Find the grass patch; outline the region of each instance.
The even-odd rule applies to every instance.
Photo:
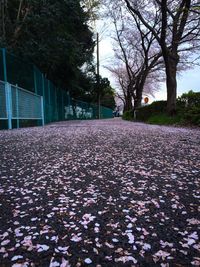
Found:
[[[174,117],[169,116],[166,114],[158,114],[156,115],[152,115],[147,121],[147,123],[151,124],[164,125],[168,125],[181,124],[182,122],[182,121],[181,117],[177,115],[178,116],[172,116]]]
[[[133,115],[133,111],[128,111],[124,112],[124,113],[122,117],[124,120],[133,121],[134,120]]]
[[[177,99],[177,111],[176,116],[169,116],[167,113],[167,101],[156,101],[149,105],[143,106],[137,109],[136,114],[136,121],[146,122],[150,124],[165,125],[169,125],[192,126],[200,126],[200,92],[196,93],[191,91],[184,94]],[[123,119],[132,121],[134,120],[133,111],[128,111],[123,114]]]

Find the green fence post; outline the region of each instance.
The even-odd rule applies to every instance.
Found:
[[[50,92],[51,94],[50,89],[50,81],[48,79],[48,101],[50,106],[51,102],[51,95]]]
[[[55,98],[54,96],[55,100],[55,104],[54,102],[55,106],[54,104],[55,108],[55,121],[58,121],[58,115],[57,102],[57,90],[55,86],[54,87]]]
[[[6,49],[4,48],[2,49],[3,59],[3,65],[4,77],[4,81],[7,82],[7,70],[6,55]]]
[[[70,100],[71,100],[69,91],[67,91],[68,101],[68,110],[67,108],[68,114],[67,115],[67,119],[70,117],[71,113],[71,105]]]
[[[12,129],[12,100],[11,89],[11,85],[8,83],[5,84],[6,96],[6,108],[7,112],[8,124],[8,128],[11,129]]]
[[[42,126],[46,125],[45,124],[44,115],[44,99],[41,95],[41,110],[42,122]]]
[[[42,92],[44,98],[45,96],[45,90],[44,79],[44,75],[42,73]]]
[[[42,73],[42,88],[43,100],[43,104],[44,118],[45,122],[47,119],[48,114],[45,113],[47,113],[46,110],[46,106],[45,91],[44,76]]]
[[[50,82],[51,81],[47,80],[47,86],[48,98],[48,102],[47,100],[48,104],[48,122],[52,122],[52,114],[51,101],[50,86]]]
[[[64,120],[64,105],[63,94],[63,90],[61,90],[61,97],[62,103],[61,101],[62,105],[62,120]]]
[[[19,128],[19,94],[17,86],[15,87],[16,89],[16,102],[17,116],[17,128]]]

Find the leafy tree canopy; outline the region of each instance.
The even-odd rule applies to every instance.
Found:
[[[0,45],[6,48],[22,58],[27,58],[37,65],[43,73],[58,86],[66,88],[72,91],[76,89],[79,85],[79,81],[83,75],[82,68],[83,64],[91,65],[93,58],[93,51],[94,47],[93,34],[87,24],[89,17],[88,13],[84,11],[79,0],[28,0],[10,0],[3,2],[1,16],[1,32]]]
[[[35,0],[4,0],[1,5],[1,9],[0,45],[7,48],[11,52],[15,53],[18,57],[32,61],[56,86],[68,89],[72,97],[78,99],[90,102],[97,102],[98,89],[101,93],[102,102],[105,106],[114,107],[114,95],[113,90],[110,86],[108,79],[100,77],[100,89],[97,88],[97,76],[96,78],[93,62],[93,54],[95,42],[93,39],[92,29],[88,26],[94,18],[100,1],[94,0]]]

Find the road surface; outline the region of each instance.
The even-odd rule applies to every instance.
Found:
[[[29,266],[71,267],[88,266],[106,267],[121,266],[200,266],[200,244],[199,239],[200,215],[200,131],[196,129],[189,129],[155,126],[138,123],[127,122],[120,119],[110,119],[112,120],[60,122],[43,127],[30,128],[8,131],[0,131],[0,266],[24,267]]]

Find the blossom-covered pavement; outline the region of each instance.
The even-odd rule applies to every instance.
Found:
[[[108,267],[119,266],[200,266],[200,244],[199,240],[200,218],[200,131],[196,129],[185,129],[169,127],[154,126],[137,123],[126,122],[119,119],[97,121],[63,122],[42,127],[31,128],[0,132],[0,266],[24,267],[28,266],[55,267],[104,266]]]

